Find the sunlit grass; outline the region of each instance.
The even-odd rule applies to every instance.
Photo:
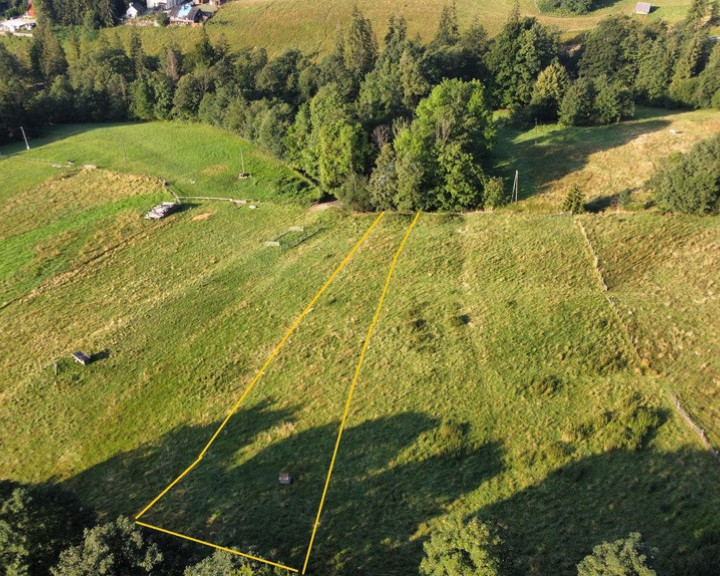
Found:
[[[672,370],[691,375],[681,393],[704,403],[705,396],[695,393],[694,351],[713,353],[718,336],[714,303],[690,312],[686,304],[657,330],[697,330],[677,353],[658,364],[668,378],[642,373],[600,286],[582,236],[571,216],[502,212],[492,214],[422,215],[400,258],[358,382],[311,561],[315,574],[415,574],[425,538],[441,514],[480,515],[498,522],[520,573],[568,574],[593,545],[638,530],[659,549],[663,567],[690,553],[703,530],[718,529],[720,469],[674,412],[665,389],[677,384]],[[140,206],[156,200],[158,179],[96,170],[23,190],[21,177],[0,204],[10,226],[1,243],[14,256],[13,238],[27,237],[33,260],[52,263],[29,276],[33,265],[4,262],[3,273],[17,300],[0,310],[0,467],[3,477],[25,482],[63,482],[103,515],[135,514],[191,464],[291,323],[375,218],[336,210],[308,211],[299,203],[262,200],[255,210],[227,202],[203,203],[158,222],[142,221]],[[203,459],[146,517],[151,523],[298,566],[304,556],[351,378],[391,259],[412,217],[388,214],[303,322]],[[631,225],[598,216],[584,217],[623,319],[647,287],[647,270],[662,266],[663,291],[672,291],[674,268],[685,277],[673,299],[718,281],[711,248],[716,241],[710,220],[676,219],[662,227],[663,216],[625,215]],[[12,175],[39,160],[89,162],[121,172],[136,170],[210,192],[221,185],[236,169],[231,137],[203,127],[177,127],[209,153],[186,164],[184,145],[167,145],[177,156],[150,149],[149,132],[155,124],[78,133],[2,160]],[[320,232],[296,247],[267,247],[263,244],[295,225]],[[68,357],[76,349],[97,355],[97,362],[83,368]],[[662,305],[653,295],[632,317],[648,319]],[[631,327],[644,355],[650,319]],[[54,206],[34,221],[21,207],[42,208],[41,193]],[[276,482],[279,471],[292,472],[297,481],[287,489]],[[89,220],[96,210],[103,216],[79,233],[70,224]],[[650,415],[651,426],[638,437],[637,414]],[[636,235],[644,239],[640,250],[623,250]],[[267,164],[266,181],[285,169]],[[227,162],[226,171],[202,172]],[[124,157],[118,134],[124,138],[128,161]],[[272,188],[257,187],[269,199]]]

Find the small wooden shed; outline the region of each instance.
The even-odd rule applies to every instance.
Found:
[[[637,2],[635,9],[635,14],[641,14],[646,15],[650,13],[652,8],[652,7],[651,3],[645,2]]]
[[[77,362],[83,365],[88,365],[91,361],[91,360],[90,356],[85,353],[81,351],[77,351],[72,354],[72,356],[76,362]]]

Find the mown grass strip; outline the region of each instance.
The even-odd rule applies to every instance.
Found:
[[[394,256],[372,321],[368,329],[348,395],[341,423],[339,429],[332,457],[312,533],[301,574],[305,574],[315,538],[331,477],[352,399],[353,393],[357,383],[365,356],[373,330],[378,320],[390,282],[394,272],[397,261],[420,215],[418,212],[414,218]]]
[[[196,460],[172,482],[135,517],[136,522],[149,510],[181,479],[195,467],[202,458],[257,382],[293,332],[318,300],[349,261],[357,250],[361,246],[384,215],[383,211],[374,221],[321,288],[287,331],[282,339],[275,348],[246,389],[234,405],[201,452]]]

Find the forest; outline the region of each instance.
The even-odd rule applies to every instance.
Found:
[[[702,0],[695,0],[685,20],[670,29],[663,21],[644,22],[620,15],[605,19],[578,44],[561,44],[558,31],[514,10],[499,35],[491,40],[480,24],[460,31],[454,6],[445,6],[435,37],[427,45],[408,37],[405,19],[393,16],[381,50],[370,22],[356,9],[349,27],[338,32],[333,52],[321,58],[290,49],[272,60],[262,48],[233,51],[223,39],[212,44],[205,33],[187,53],[170,44],[159,58],[144,53],[137,34],[126,47],[116,38],[98,37],[93,23],[71,29],[64,44],[47,20],[42,18],[25,63],[0,44],[0,66],[8,72],[0,80],[1,140],[17,139],[20,125],[31,131],[58,123],[169,119],[206,122],[229,130],[257,143],[316,182],[325,193],[359,209],[452,210],[498,206],[506,200],[505,186],[488,169],[496,129],[492,111],[501,108],[511,109],[510,123],[527,124],[559,121],[567,125],[602,125],[632,117],[635,104],[669,108],[720,108],[720,47],[708,37],[717,12]]]

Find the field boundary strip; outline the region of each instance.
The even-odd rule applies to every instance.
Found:
[[[678,414],[698,437],[705,449],[720,463],[720,451],[712,445],[705,432],[692,418],[681,404],[677,395],[663,376],[651,367],[650,362],[643,358],[632,339],[630,332],[621,315],[617,305],[608,295],[609,289],[605,281],[600,265],[600,260],[582,222],[576,218],[572,219],[577,225],[593,259],[593,267],[603,289],[603,295],[613,311],[627,344],[639,363],[639,368],[650,372],[664,383],[664,387],[668,393],[672,404]]]
[[[250,392],[299,324],[349,261],[383,217],[386,212],[381,212],[346,256],[290,327],[237,401],[193,463],[189,466],[176,478],[139,513],[135,517],[135,522],[139,525],[191,541],[223,550],[258,561],[283,568],[297,573],[298,570],[287,567],[234,550],[216,545],[145,523],[139,522],[140,518],[148,512],[155,504],[185,476],[197,466],[215,440]]]
[[[406,232],[392,260],[378,304],[373,318],[367,332],[349,391],[343,415],[337,436],[335,445],[322,494],[301,574],[305,575],[322,512],[333,470],[349,411],[353,395],[361,370],[365,356],[373,330],[378,320],[398,259],[420,215],[418,211]]]

